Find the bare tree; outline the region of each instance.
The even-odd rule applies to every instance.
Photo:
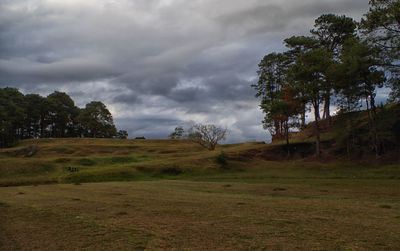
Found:
[[[219,141],[224,140],[227,132],[227,128],[222,128],[212,124],[206,124],[208,125],[200,124],[196,124],[189,130],[188,139],[192,140],[192,141],[197,143],[211,151],[215,150],[215,148]]]

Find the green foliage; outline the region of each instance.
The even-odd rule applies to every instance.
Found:
[[[320,42],[319,40],[312,37],[302,36],[293,36],[284,40],[286,47],[290,49],[290,54],[287,55],[292,55],[292,61],[295,61],[298,56],[302,53],[308,51],[319,48],[320,46]]]
[[[382,87],[385,80],[383,72],[377,68],[381,63],[375,58],[376,52],[374,48],[356,38],[352,38],[347,40],[344,44],[340,63],[336,63],[335,67],[331,72],[331,78],[336,81],[335,90],[340,96],[339,104],[341,109],[347,111],[351,111],[355,110],[359,107],[359,103],[362,97],[363,98],[374,104],[374,98],[376,94],[376,88]]]
[[[87,104],[85,108],[81,110],[79,115],[77,119],[84,130],[86,135],[85,136],[89,135],[94,138],[99,137],[107,137],[105,138],[116,136],[117,132],[113,121],[113,117],[105,105],[101,102],[93,101]]]
[[[364,17],[361,22],[361,28],[368,41],[380,49],[380,57],[384,62],[383,67],[390,72],[388,85],[391,89],[391,94],[390,94],[392,101],[400,99],[400,84],[399,80],[400,72],[400,66],[399,62],[400,52],[400,2],[397,0],[372,0],[369,2],[370,6],[369,12],[364,15]]]
[[[359,38],[357,33],[358,23],[349,17],[332,14],[323,14],[315,20],[314,28],[310,31],[312,36],[293,36],[283,41],[289,50],[281,53],[271,53],[265,56],[259,65],[258,83],[251,86],[257,90],[256,97],[261,97],[261,108],[265,114],[263,122],[264,128],[270,130],[273,137],[281,135],[283,130],[287,136],[290,126],[288,121],[292,120],[293,125],[297,125],[296,121],[300,115],[301,127],[305,128],[305,113],[311,106],[314,111],[317,156],[319,156],[320,134],[319,124],[321,106],[324,111],[322,118],[331,122],[330,112],[331,100],[336,100],[341,112],[339,120],[345,133],[339,137],[350,149],[355,143],[350,143],[349,137],[354,139],[354,134],[361,133],[353,129],[354,118],[343,113],[359,110],[364,100],[367,107],[367,139],[360,140],[363,144],[370,143],[377,155],[382,153],[385,143],[381,142],[397,136],[391,133],[385,134],[391,130],[387,128],[379,129],[384,125],[391,125],[391,123],[382,124],[383,119],[378,116],[375,102],[376,90],[383,87],[387,76],[390,80],[393,100],[400,96],[399,66],[400,36],[400,1],[386,0],[370,0],[371,8],[362,21],[360,26],[365,37]]]
[[[88,104],[85,109],[80,109],[76,107],[73,100],[65,93],[56,91],[52,93],[45,98],[35,94],[30,94],[24,95],[16,89],[8,88],[0,88],[0,147],[9,147],[15,144],[19,140],[31,138],[37,138],[52,137],[56,138],[75,137],[112,137],[117,135],[111,114],[102,102],[92,102]],[[127,132],[122,130],[118,136],[123,138],[127,138]]]
[[[399,102],[395,104],[390,106],[382,106],[378,107],[377,112],[376,118],[377,124],[377,129],[378,135],[381,141],[382,147],[384,148],[383,151],[389,151],[399,147],[400,137],[400,107]]]
[[[74,105],[74,101],[65,93],[56,91],[54,93],[50,94],[47,98],[49,106],[48,110],[49,114],[49,119],[48,117],[49,122],[51,137],[65,137],[68,135],[74,135],[74,128],[73,123],[74,119],[78,114],[79,109]]]
[[[125,130],[119,130],[117,133],[116,137],[122,139],[127,139],[128,137],[128,132]]]
[[[221,151],[221,153],[216,156],[216,161],[222,168],[226,168],[226,167],[228,163],[228,158],[227,154],[223,151]]]
[[[179,139],[183,138],[184,133],[184,129],[181,127],[176,127],[174,131],[175,132],[172,132],[169,136],[169,138],[174,139]]]
[[[23,132],[24,108],[24,95],[14,88],[10,88],[6,88],[0,89],[0,147],[8,147],[13,145],[18,140],[24,138]]]
[[[176,176],[181,174],[184,173],[184,170],[178,166],[174,165],[175,166],[161,168],[160,171],[160,173],[165,175]]]
[[[269,130],[272,136],[280,139],[284,137],[288,138],[289,129],[292,128],[295,123],[290,123],[289,120],[296,120],[298,115],[303,109],[301,101],[294,98],[294,90],[287,81],[287,71],[292,59],[288,53],[272,53],[265,56],[259,65],[259,69],[258,73],[259,77],[257,84],[251,86],[257,90],[256,97],[262,97],[260,107],[265,114],[265,117],[263,123],[264,128]]]
[[[335,144],[338,151],[345,152],[349,158],[360,158],[361,155],[369,155],[375,153],[376,150],[374,144],[375,144],[374,137],[371,137],[370,130],[370,125],[368,122],[368,117],[367,112],[360,111],[362,112],[342,112],[337,115],[335,126]],[[377,135],[379,139],[379,146],[382,150],[382,153],[396,150],[399,146],[400,138],[399,132],[400,118],[400,107],[398,103],[393,105],[381,106],[377,108],[376,119],[376,123]]]
[[[318,159],[320,156],[320,130],[318,121],[320,117],[319,113],[320,105],[325,99],[324,93],[331,87],[326,87],[328,71],[332,64],[332,54],[322,49],[315,49],[310,51],[309,51],[302,54],[298,57],[295,64],[290,68],[290,75],[296,87],[303,95],[304,100],[305,100],[311,104],[314,110],[314,114],[316,134],[316,153]]]
[[[352,18],[344,16],[340,16],[333,14],[323,14],[315,20],[315,29],[312,29],[311,32],[319,41],[322,46],[325,50],[338,56],[340,53],[340,47],[346,40],[350,38],[355,37],[357,24]]]

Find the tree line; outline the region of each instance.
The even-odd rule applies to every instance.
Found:
[[[251,86],[257,90],[256,96],[261,98],[260,106],[265,114],[262,126],[270,131],[274,139],[286,139],[288,154],[290,154],[289,141],[290,130],[294,128],[303,128],[305,124],[306,112],[313,111],[314,115],[316,138],[316,157],[320,157],[320,119],[332,120],[330,108],[333,103],[340,109],[339,113],[350,113],[367,107],[370,142],[376,155],[383,153],[377,127],[377,107],[375,99],[378,88],[386,87],[391,90],[390,100],[394,101],[400,98],[399,70],[400,28],[400,2],[391,0],[370,0],[370,9],[359,22],[345,15],[326,14],[322,15],[315,20],[315,24],[309,35],[301,36],[293,36],[284,40],[287,50],[283,52],[274,52],[267,55],[260,61],[258,75],[258,82]],[[347,121],[350,125],[352,117],[347,116]]]
[[[125,138],[129,135],[123,130],[117,131],[111,113],[103,103],[98,101],[93,101],[87,104],[84,109],[76,106],[70,96],[63,92],[56,91],[45,97],[35,94],[29,94],[25,95],[17,89],[7,87],[5,88],[0,88],[0,147],[8,147],[13,145],[19,140],[34,138],[45,138],[50,137],[57,138],[80,137],[106,138],[115,137]]]

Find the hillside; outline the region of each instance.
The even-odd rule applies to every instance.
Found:
[[[283,145],[269,145],[261,143],[248,143],[218,146],[216,151],[211,152],[185,140],[63,139],[24,140],[18,147],[0,150],[0,231],[0,250],[7,250],[81,250],[115,249],[128,250],[251,250],[395,250],[400,245],[398,239],[400,212],[399,196],[400,165],[359,165],[343,160],[317,162],[311,158],[286,160],[282,153]],[[305,150],[313,144],[303,142]],[[47,184],[43,183],[71,183],[67,184]]]
[[[340,151],[335,130],[335,123],[327,123],[322,136],[324,161],[315,161],[312,124],[291,139],[295,152],[288,158],[283,141],[272,144],[250,143],[219,145],[215,151],[209,151],[196,144],[186,140],[143,140],[75,138],[71,139],[35,139],[22,141],[18,146],[0,150],[0,250],[82,250],[116,249],[127,250],[334,250],[396,250],[399,245],[400,216],[400,163],[389,158],[395,151],[390,151],[377,159],[374,154],[366,152],[356,161],[350,160]]]
[[[142,179],[143,177],[174,176],[187,172],[218,169],[219,165],[215,160],[216,155],[223,149],[230,152],[257,147],[256,143],[249,143],[237,145],[230,145],[220,146],[218,151],[211,152],[194,143],[184,140],[135,140],[113,139],[33,139],[24,141],[15,148],[0,149],[0,184],[7,185],[29,184],[34,183],[77,182]]]
[[[380,152],[377,154],[373,147],[374,136],[371,129],[371,121],[368,120],[368,115],[367,111],[361,111],[341,114],[334,116],[329,120],[321,120],[319,123],[321,133],[322,153],[323,160],[332,160],[345,158],[358,163],[362,162],[372,164],[395,163],[399,161],[400,143],[400,102],[377,107],[375,120],[376,128],[376,133],[379,143]],[[290,140],[294,158],[308,158],[313,155],[313,151],[315,151],[311,145],[315,143],[315,122],[310,122],[301,130],[291,135]],[[272,145],[282,145],[286,143],[285,141],[274,141]]]
[[[116,139],[71,138],[57,139],[35,139],[25,140],[13,148],[0,149],[0,185],[4,186],[13,185],[49,183],[68,183],[151,179],[170,178],[189,179],[207,176],[247,171],[247,173],[258,172],[268,173],[278,167],[293,168],[300,166],[312,167],[348,165],[353,166],[379,166],[399,163],[400,139],[400,103],[377,108],[377,124],[378,132],[384,152],[378,156],[371,150],[371,136],[368,129],[367,116],[365,111],[336,116],[330,121],[321,121],[322,162],[315,160],[315,136],[314,123],[310,123],[301,131],[290,138],[291,155],[288,156],[285,142],[276,142],[268,144],[254,142],[250,143],[219,145],[215,151],[209,151],[188,140],[138,140]],[[349,115],[353,126],[349,127],[348,120]],[[351,148],[347,145],[351,138]]]
[[[380,166],[369,165],[372,166],[361,171],[357,164],[347,161],[344,157],[322,162],[314,161],[313,143],[307,142],[299,142],[292,145],[297,149],[295,154],[291,159],[287,158],[284,145],[275,144],[269,145],[262,143],[247,143],[218,146],[216,151],[209,151],[196,144],[186,140],[134,140],[112,139],[36,139],[23,141],[19,146],[0,150],[0,186],[54,183],[73,183],[88,182],[169,179],[205,179],[216,176],[233,176],[238,173],[250,176],[257,176],[261,179],[271,177],[275,177],[278,172],[281,176],[283,170],[290,170],[286,176],[295,177],[299,173],[309,172],[309,175],[324,176],[337,175],[337,172],[343,171],[343,175],[372,176],[376,175],[374,170]],[[388,169],[388,174],[397,176],[399,170],[394,166]],[[346,170],[350,166],[355,168]],[[300,166],[305,170],[299,170]]]

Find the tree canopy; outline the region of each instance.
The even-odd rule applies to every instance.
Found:
[[[360,24],[349,17],[332,14],[323,14],[315,20],[314,29],[310,29],[310,36],[293,36],[284,40],[287,50],[279,53],[273,52],[266,55],[259,64],[258,77],[258,82],[251,86],[257,90],[256,97],[261,98],[260,107],[265,114],[263,122],[264,128],[269,129],[273,138],[282,139],[285,134],[289,145],[288,131],[298,126],[297,120],[301,121],[301,126],[305,125],[305,115],[307,111],[313,110],[315,123],[316,143],[316,157],[320,156],[320,135],[319,120],[324,119],[330,120],[330,105],[334,104],[344,112],[350,112],[358,110],[363,106],[367,109],[370,138],[369,142],[377,155],[382,152],[380,136],[377,127],[377,120],[375,99],[378,89],[385,85],[391,88],[392,101],[400,97],[399,73],[400,29],[400,1],[384,0],[371,0],[369,13],[365,14]],[[323,116],[319,115],[323,109]]]
[[[376,46],[379,50],[379,56],[382,62],[381,65],[386,71],[389,81],[386,83],[391,90],[390,96],[392,100],[400,100],[400,84],[399,80],[400,72],[400,64],[399,60],[400,56],[400,1],[396,0],[372,0],[369,2],[370,8],[361,21],[361,30],[366,39],[371,45]]]
[[[117,131],[114,124],[112,115],[103,103],[96,101],[91,102],[82,109],[76,107],[74,102],[68,94],[56,91],[45,97],[35,94],[30,94],[24,95],[18,89],[6,87],[7,88],[0,88],[0,147],[5,147],[12,146],[16,141],[31,138],[38,138],[53,137],[57,138],[64,137],[113,137],[117,136]],[[119,136],[127,137],[126,131],[123,131]]]

